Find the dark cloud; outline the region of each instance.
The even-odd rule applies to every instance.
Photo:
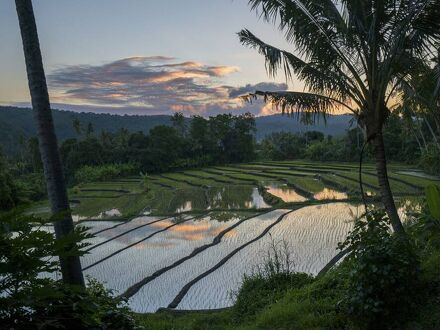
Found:
[[[247,94],[252,93],[258,90],[261,91],[272,91],[270,92],[279,91],[284,91],[288,88],[287,84],[283,83],[276,83],[262,82],[254,85],[248,84],[245,86],[240,87],[236,88],[231,88],[229,95],[232,98],[238,97]]]
[[[138,56],[123,59],[101,65],[79,65],[63,67],[53,71],[48,77],[53,101],[62,105],[64,109],[69,106],[72,108],[81,107],[95,112],[100,109],[108,109],[113,112],[136,114],[142,113],[147,114],[170,113],[178,110],[188,114],[212,115],[224,112],[242,112],[249,111],[258,115],[262,107],[262,103],[246,104],[236,96],[256,90],[284,90],[288,87],[284,84],[262,83],[254,85],[248,85],[238,88],[224,85],[221,80],[238,71],[238,67],[228,66],[208,66],[194,61],[178,62],[174,58],[161,56],[145,57]]]

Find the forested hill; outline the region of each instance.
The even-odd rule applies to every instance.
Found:
[[[290,117],[279,114],[280,115],[275,115],[260,117],[256,117],[257,135],[257,140],[262,140],[265,136],[274,132],[282,131],[289,132],[301,132],[313,130],[319,131],[327,135],[331,135],[335,136],[344,134],[347,129],[350,128],[350,121],[353,117],[350,115],[329,115],[325,123],[322,118],[313,125],[305,125],[301,123],[296,116]]]
[[[56,126],[56,130],[59,140],[64,140],[68,138],[78,137],[73,125],[74,120],[78,120],[84,128],[91,122],[95,132],[99,134],[102,130],[114,132],[124,128],[132,132],[141,131],[146,133],[152,128],[158,125],[171,125],[170,116],[165,115],[143,116],[136,116],[87,113],[80,113],[69,111],[53,110],[54,121]],[[266,135],[276,131],[281,131],[298,132],[307,130],[317,130],[326,134],[335,135],[343,134],[348,127],[351,116],[345,115],[328,117],[326,126],[322,120],[315,126],[306,126],[302,124],[294,118],[278,115],[262,117],[256,117],[257,133],[257,139],[261,139]],[[0,144],[4,152],[9,154],[14,153],[23,138],[28,138],[36,134],[32,113],[29,108],[5,107],[0,107]]]
[[[69,111],[53,110],[53,114],[57,136],[60,141],[78,136],[73,124],[74,120],[78,120],[84,128],[91,122],[96,134],[104,131],[115,132],[123,128],[133,132],[140,131],[147,132],[152,128],[158,125],[171,125],[170,116],[162,115],[148,116],[125,116],[106,114],[84,113],[80,113]],[[28,138],[36,135],[36,131],[32,115],[32,110],[27,108],[5,107],[0,107],[0,144],[4,152],[9,154],[14,152],[23,137]]]

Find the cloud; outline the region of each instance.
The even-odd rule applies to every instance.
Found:
[[[245,86],[235,88],[231,88],[229,96],[233,98],[250,93],[252,93],[258,90],[261,91],[268,91],[272,92],[277,91],[284,91],[288,88],[287,84],[283,83],[274,83],[262,82],[254,85],[248,84]]]
[[[98,109],[109,109],[109,112],[145,114],[169,114],[176,111],[181,111],[188,114],[211,115],[227,112],[235,112],[240,113],[248,111],[258,115],[262,108],[262,104],[257,102],[252,105],[246,104],[236,96],[259,89],[266,90],[284,90],[288,87],[284,84],[263,83],[238,87],[226,86],[223,80],[233,74],[238,72],[240,68],[233,66],[211,66],[193,61],[181,62],[172,57],[158,56],[135,56],[100,65],[78,65],[62,67],[52,71],[48,78],[51,94],[51,99],[60,106],[69,107],[81,107],[95,112]]]

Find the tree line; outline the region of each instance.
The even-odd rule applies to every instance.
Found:
[[[274,160],[307,159],[317,161],[359,161],[362,148],[365,142],[365,136],[359,127],[347,129],[345,134],[341,136],[324,135],[320,132],[312,130],[302,133],[276,132],[265,137],[258,146],[260,158]],[[384,141],[387,160],[405,163],[422,169],[428,173],[436,175],[440,174],[440,148],[438,144],[438,138],[440,134],[440,128],[432,118],[408,117],[400,111],[395,111],[390,114],[389,121],[385,124]],[[374,154],[371,146],[364,151],[364,161],[374,161]]]
[[[235,116],[229,114],[205,118],[195,115],[189,120],[177,112],[172,118],[172,126],[158,125],[148,132],[131,132],[124,128],[114,133],[106,131],[96,132],[92,123],[83,124],[76,120],[71,123],[78,137],[64,140],[59,149],[66,181],[69,185],[89,181],[104,181],[119,177],[144,173],[155,173],[192,168],[199,168],[214,165],[264,160],[288,160],[303,159],[315,161],[339,161],[358,162],[365,139],[363,132],[359,127],[348,128],[344,135],[336,136],[328,135],[312,129],[301,133],[277,132],[268,135],[261,141],[255,141],[255,118],[250,114]],[[440,149],[437,144],[436,123],[432,118],[407,117],[400,110],[391,113],[384,132],[384,140],[387,159],[398,162],[402,162],[419,167],[432,174],[440,174]],[[47,197],[43,175],[43,168],[37,137],[32,137],[22,143],[22,147],[16,155],[7,157],[1,156],[0,174],[4,179],[0,192],[3,208],[10,208],[22,202],[39,200]],[[369,146],[364,153],[364,161],[374,161],[373,149]]]

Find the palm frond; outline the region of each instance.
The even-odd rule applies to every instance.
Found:
[[[270,93],[259,92],[253,96],[262,96],[283,110],[296,111],[310,107],[312,112],[325,112],[342,105],[353,112],[361,112],[373,121],[378,120],[377,127],[382,127],[387,116],[382,113],[390,110],[385,106],[391,98],[403,102],[396,90],[400,93],[399,86],[403,81],[411,81],[420,71],[420,67],[427,65],[432,68],[432,57],[440,46],[440,0],[249,0],[252,10],[258,11],[263,19],[277,25],[284,34],[286,40],[294,45],[294,52],[279,49],[260,40],[247,30],[239,32],[241,43],[256,49],[265,56],[267,72],[272,76],[276,75],[278,70],[283,70],[288,78],[294,75],[305,84],[306,91],[311,93],[290,92]],[[436,83],[433,89],[429,88],[431,95],[437,95],[440,88],[440,80],[437,74],[433,79]],[[426,93],[419,93],[415,99],[427,97]]]
[[[335,73],[327,67],[323,67],[319,62],[312,63],[308,63],[291,53],[277,48],[263,42],[248,30],[244,29],[238,33],[241,43],[246,46],[256,49],[261,54],[265,57],[266,70],[270,76],[275,77],[279,69],[282,69],[287,78],[292,78],[292,73],[305,83],[305,87],[314,93],[323,94],[345,100],[351,98],[360,104],[359,95],[356,94],[357,90],[353,81],[347,76],[340,72]]]
[[[359,50],[358,42],[348,36],[348,28],[339,10],[334,1],[328,0],[323,1],[319,0],[249,0],[253,10],[261,10],[261,16],[266,20],[273,23],[279,23],[279,29],[285,33],[286,40],[295,44],[296,50],[303,58],[318,62],[328,69],[338,73],[355,82],[356,90],[366,91],[366,87],[362,78],[364,67],[357,64],[365,62],[362,54]],[[357,96],[361,98],[361,93]]]
[[[325,115],[333,112],[342,106],[356,115],[358,113],[349,104],[328,96],[324,95],[302,92],[287,91],[273,92],[255,91],[257,92],[246,95],[242,97],[245,101],[250,102],[259,98],[262,97],[265,102],[273,106],[284,114],[290,114],[290,115],[303,113],[307,113],[317,115]]]

